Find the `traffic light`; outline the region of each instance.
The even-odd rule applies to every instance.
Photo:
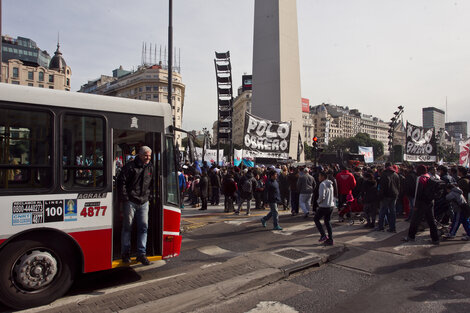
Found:
[[[315,135],[315,137],[313,137],[313,143],[312,141],[313,147],[313,148],[317,149],[318,147],[318,139]]]

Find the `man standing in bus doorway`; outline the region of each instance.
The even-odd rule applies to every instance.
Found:
[[[149,197],[153,188],[152,187],[154,168],[151,162],[152,150],[147,146],[142,146],[137,157],[123,167],[118,180],[118,187],[119,193],[123,202],[123,220],[122,235],[121,239],[122,243],[122,259],[123,263],[130,263],[130,242],[132,225],[135,217],[137,225],[137,256],[136,261],[140,262],[144,265],[149,265],[150,263],[146,256],[147,231],[148,227]]]

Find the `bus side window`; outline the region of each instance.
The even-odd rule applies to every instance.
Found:
[[[87,187],[92,188],[103,187],[105,183],[104,150],[105,131],[104,130],[104,119],[100,117],[76,115],[69,114],[64,116],[62,134],[63,134],[62,151],[62,161],[63,165],[62,184],[67,189],[78,187],[79,188]]]
[[[52,163],[51,154],[52,148],[52,117],[49,112],[39,111],[29,111],[25,109],[20,110],[16,109],[0,108],[0,166],[0,189],[13,189],[44,188],[50,187],[52,183]]]

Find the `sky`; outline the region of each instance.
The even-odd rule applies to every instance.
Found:
[[[310,105],[325,103],[347,106],[389,121],[399,104],[405,107],[404,119],[422,126],[422,108],[431,106],[447,110],[446,121],[470,121],[470,0],[297,0],[301,86],[302,97],[310,99]],[[61,53],[72,70],[72,90],[76,91],[82,85],[103,75],[112,75],[112,70],[121,66],[125,69],[135,69],[141,64],[142,42],[166,46],[168,41],[168,0],[79,0],[3,0],[2,34],[31,38],[42,49],[53,55],[59,32]],[[176,48],[181,51],[181,74],[186,87],[183,122],[183,128],[200,130],[204,127],[211,128],[217,117],[217,96],[214,63],[214,52],[230,51],[235,94],[241,83],[241,75],[252,73],[254,0],[173,0],[173,41]]]

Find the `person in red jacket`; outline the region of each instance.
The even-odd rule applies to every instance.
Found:
[[[356,181],[353,174],[347,170],[348,169],[343,166],[341,168],[341,172],[338,173],[335,178],[337,182],[339,199],[338,200],[338,209],[341,210],[341,209],[346,202],[346,197],[351,194],[356,185]]]

